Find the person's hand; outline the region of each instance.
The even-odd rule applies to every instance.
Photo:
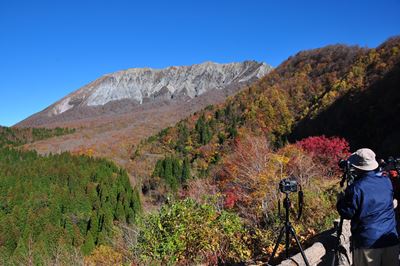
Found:
[[[337,201],[339,201],[343,199],[345,195],[346,194],[342,191],[338,193],[337,196]]]
[[[342,191],[337,194],[336,208],[339,212],[340,206],[341,205],[343,204],[343,200],[345,196],[345,193]]]

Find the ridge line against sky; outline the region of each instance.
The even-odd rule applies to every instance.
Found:
[[[276,66],[289,57],[300,51],[340,43],[374,48],[389,38],[400,34],[399,0],[303,1],[288,0],[281,1],[252,0],[248,1],[230,0],[176,1],[140,1],[118,0],[112,1],[96,0],[63,0],[55,1],[45,0],[29,1],[29,0],[0,1],[0,74],[0,94],[2,101],[0,108],[0,125],[10,126],[45,108],[70,93],[105,74],[136,67],[164,68],[170,66],[190,65],[210,61],[221,63],[240,62],[247,60],[254,60]]]

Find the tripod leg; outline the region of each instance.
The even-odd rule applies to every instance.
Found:
[[[286,227],[285,231],[286,236],[285,243],[285,249],[286,259],[289,259],[289,255],[290,241],[290,228],[291,228],[289,224],[286,224],[285,227]]]
[[[297,245],[300,250],[302,257],[306,265],[307,266],[309,266],[309,264],[304,252],[302,248],[299,240],[295,232],[294,228],[290,225],[290,231],[294,237]]]
[[[336,243],[334,249],[334,253],[331,266],[332,265],[333,266],[337,265],[340,261],[339,259],[341,251],[340,249],[341,245],[341,238],[343,223],[344,219],[341,217],[340,216],[340,221],[337,227],[336,234]],[[338,263],[337,261],[335,260],[338,260]]]
[[[268,264],[270,264],[276,253],[283,236],[285,230],[285,226],[284,225],[281,229],[279,236],[275,245],[272,253],[269,259]]]

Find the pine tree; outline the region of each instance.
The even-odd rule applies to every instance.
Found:
[[[198,142],[201,143],[202,143],[204,130],[205,120],[205,118],[204,113],[197,121],[195,127],[195,129],[198,135]]]
[[[85,239],[84,243],[81,248],[82,253],[85,255],[89,255],[95,247],[95,243],[92,235],[90,231],[89,231]]]
[[[174,174],[173,165],[173,160],[171,157],[167,157],[164,161],[165,170],[164,177],[166,182],[170,187],[172,190],[176,191],[179,186],[177,178]]]
[[[163,161],[165,160],[158,160],[156,164],[155,168],[152,175],[154,177],[164,177],[164,170]]]
[[[178,126],[178,138],[176,150],[180,152],[184,152],[185,150],[185,146],[189,138],[189,131],[187,126],[185,122],[181,122]]]
[[[121,201],[118,201],[117,206],[115,213],[115,219],[117,219],[117,220],[125,222],[126,215],[125,212],[123,205]]]
[[[182,168],[181,182],[184,183],[191,178],[190,167],[190,163],[188,158],[187,156],[184,160]]]
[[[238,134],[237,128],[237,124],[236,119],[233,119],[231,123],[228,127],[227,132],[229,133],[229,137],[231,138],[235,138]]]
[[[97,215],[97,213],[92,213],[92,215],[90,219],[90,226],[89,230],[92,234],[93,239],[94,239],[96,243],[96,240],[98,235],[99,229],[99,219]]]
[[[172,161],[170,157],[168,157],[164,159],[164,164],[163,162],[164,168],[164,172],[163,176],[167,181],[172,179],[173,174],[173,170]]]
[[[218,142],[219,144],[223,144],[226,138],[226,136],[223,132],[219,132],[218,135]]]
[[[175,178],[176,179],[180,178],[182,171],[181,165],[179,161],[175,156],[172,161],[173,167],[173,175]]]
[[[197,120],[195,127],[195,129],[198,135],[198,142],[203,145],[206,145],[211,139],[212,135],[210,129],[210,127],[206,120],[204,113],[203,113],[201,117]]]

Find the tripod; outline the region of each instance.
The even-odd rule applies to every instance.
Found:
[[[290,200],[289,195],[290,191],[285,191],[286,196],[283,202],[283,206],[285,207],[285,222],[283,226],[280,231],[280,233],[268,263],[269,266],[274,257],[277,251],[278,247],[282,240],[283,235],[285,232],[285,246],[286,258],[289,258],[290,236],[291,233],[293,237],[294,237],[298,248],[299,248],[303,259],[306,265],[309,266],[309,264],[304,252],[299,241],[294,229],[289,220],[289,212],[291,203]]]
[[[342,261],[343,263],[344,258],[346,259],[346,263],[350,265],[351,263],[349,256],[345,247],[342,245],[341,240],[343,225],[344,220],[343,217],[340,217],[340,221],[336,229],[336,243],[334,249],[333,247],[334,254],[331,265],[334,266],[339,265]],[[342,178],[340,182],[340,187],[344,187],[345,182],[347,182],[347,187],[353,183],[356,178],[356,177],[352,171],[351,165],[349,161],[347,159],[346,161],[342,160],[340,162],[339,160],[339,165],[343,170],[344,172]]]
[[[337,228],[336,237],[336,245],[333,250],[334,251],[334,255],[332,260],[332,264],[330,265],[334,266],[339,265],[342,260],[343,263],[343,255],[346,259],[346,263],[349,265],[351,264],[350,259],[345,248],[342,244],[341,242],[341,238],[340,238],[342,234],[343,224],[344,220],[343,217],[340,217],[340,221]]]

